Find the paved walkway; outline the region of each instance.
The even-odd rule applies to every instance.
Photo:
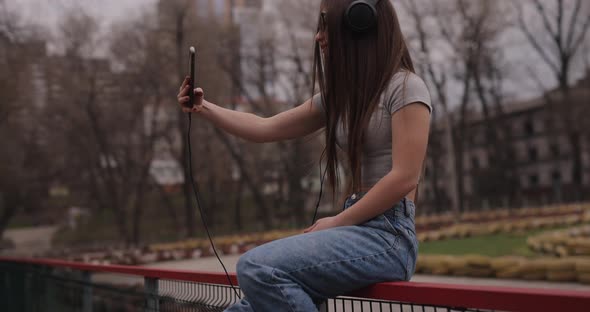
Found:
[[[40,226],[36,227],[31,227],[15,229],[9,229],[4,232],[4,237],[10,239],[15,245],[15,249],[1,251],[3,255],[24,256],[30,256],[47,251],[51,248],[51,240],[54,234],[57,230],[57,226]]]
[[[411,281],[453,284],[474,285],[497,286],[522,287],[529,288],[545,288],[590,291],[590,285],[586,285],[577,283],[562,283],[543,281],[529,281],[502,279],[488,278],[455,277],[424,275],[418,274],[413,276]],[[157,263],[149,265],[147,267],[185,270],[189,270],[213,272],[223,272],[221,265],[216,257],[207,257],[198,259]],[[223,263],[229,272],[234,272],[239,255],[221,256]]]

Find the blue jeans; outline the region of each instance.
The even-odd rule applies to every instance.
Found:
[[[273,241],[248,251],[240,257],[237,266],[237,273],[239,284],[245,295],[243,299],[225,310],[229,312],[254,311],[258,312],[277,311],[305,312],[317,310],[317,306],[327,298],[345,294],[354,290],[379,282],[409,280],[415,269],[418,247],[414,224],[415,206],[413,202],[405,198],[388,211],[360,225],[338,227],[316,232],[302,234]],[[363,194],[347,197],[344,208],[345,210],[361,198]]]

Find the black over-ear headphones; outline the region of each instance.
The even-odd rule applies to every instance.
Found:
[[[362,33],[366,32],[371,29],[376,25],[377,21],[377,14],[376,5],[381,0],[356,0],[351,3],[348,7],[345,14],[345,19],[348,26],[351,30],[357,33]]]

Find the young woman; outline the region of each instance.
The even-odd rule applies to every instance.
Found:
[[[227,132],[254,142],[266,142],[291,139],[325,128],[328,180],[333,185],[337,183],[338,149],[344,150],[352,178],[343,211],[336,216],[320,219],[300,235],[274,241],[255,248],[242,255],[237,265],[238,281],[246,297],[225,311],[317,311],[316,305],[326,298],[344,294],[358,288],[384,281],[409,280],[414,272],[418,248],[414,224],[415,207],[414,202],[427,145],[431,112],[430,95],[424,83],[414,72],[413,64],[391,1],[322,0],[315,48],[314,74],[319,80],[320,92],[299,106],[268,118],[223,108],[203,99],[203,89],[195,89],[196,107],[190,110],[182,105],[188,101],[188,88],[186,78],[179,90],[178,101],[186,112],[195,113]]]

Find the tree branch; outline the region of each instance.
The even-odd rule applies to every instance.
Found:
[[[566,42],[567,49],[572,52],[572,44],[575,32],[575,28],[581,6],[582,0],[578,0],[576,3],[573,13],[573,14],[570,20],[570,24],[569,24],[567,37]]]
[[[559,30],[553,30],[550,23],[549,18],[546,12],[544,7],[541,3],[540,0],[534,0],[537,11],[542,18],[543,23],[546,30],[550,35],[556,43],[559,48],[561,46],[560,41],[560,34]],[[562,13],[558,12],[558,16]],[[557,28],[561,27],[558,24]],[[562,0],[558,0],[559,3]],[[559,21],[560,17],[559,19],[558,17],[558,23]]]
[[[563,0],[558,0],[557,24],[557,31],[555,39],[557,44],[561,51],[563,51],[567,49],[567,47],[564,47],[564,45],[562,41],[563,39],[563,10],[564,10],[563,5]]]
[[[576,52],[579,47],[584,40],[589,28],[590,28],[590,15],[586,20],[583,26],[580,34],[577,39],[573,42],[573,45],[570,51],[569,51],[571,56],[573,56]]]
[[[551,59],[545,52],[545,51],[538,42],[528,28],[524,20],[524,16],[521,4],[515,4],[518,11],[519,15],[518,21],[521,29],[530,43],[532,44],[535,50],[536,50],[546,63],[552,70],[556,76],[560,76],[560,69]]]

